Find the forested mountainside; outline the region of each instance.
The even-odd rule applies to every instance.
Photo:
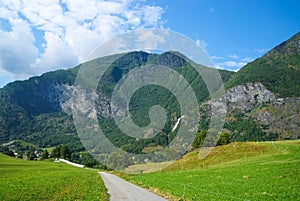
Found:
[[[248,64],[236,73],[223,70],[219,71],[226,88],[226,94],[213,100],[209,100],[209,94],[205,83],[193,67],[184,59],[173,52],[167,52],[160,54],[141,52],[132,52],[123,54],[111,64],[98,84],[96,105],[98,118],[109,139],[116,145],[130,152],[137,153],[144,152],[152,148],[154,150],[167,145],[177,133],[171,131],[180,116],[180,106],[174,95],[163,87],[152,85],[142,88],[135,93],[131,104],[133,121],[141,127],[149,124],[148,110],[151,106],[159,104],[165,108],[168,119],[163,131],[152,139],[141,140],[138,142],[133,138],[122,134],[111,119],[111,106],[109,101],[115,86],[124,75],[134,68],[148,64],[154,64],[167,66],[177,71],[189,82],[196,94],[200,108],[201,120],[199,126],[199,133],[203,132],[208,129],[211,112],[211,108],[219,102],[227,103],[222,107],[227,109],[227,116],[223,131],[230,141],[249,141],[287,139],[299,139],[300,127],[300,54],[300,34],[298,33],[290,39],[277,46],[262,57]],[[78,71],[81,65],[71,69],[51,72],[22,81],[13,82],[0,89],[0,144],[16,140],[24,140],[41,147],[51,147],[66,143],[72,150],[79,151],[84,150],[76,131],[72,118],[70,97]],[[104,58],[99,58],[90,62],[101,62]],[[200,66],[203,72],[211,68]],[[117,55],[111,55],[111,59]]]
[[[66,144],[75,149],[82,149],[82,147],[75,129],[67,102],[78,71],[81,65],[74,68],[66,70],[62,70],[46,73],[40,76],[33,77],[25,81],[17,81],[9,84],[0,90],[0,101],[2,106],[0,110],[0,142],[3,143],[19,139],[31,142],[41,147],[48,147],[62,144]],[[102,116],[109,117],[104,111],[108,111],[107,107],[110,107],[105,100],[109,100],[114,87],[121,77],[133,68],[147,64],[157,64],[167,66],[174,69],[185,77],[191,84],[196,93],[199,103],[207,99],[209,95],[205,84],[203,80],[190,65],[185,60],[171,52],[167,52],[160,55],[143,52],[130,52],[117,59],[108,69],[99,83],[97,91],[101,96],[101,100],[97,101],[97,106]],[[159,102],[162,105],[167,108],[170,119],[165,128],[165,132],[170,132],[172,123],[171,114],[176,113],[179,109],[174,96],[163,87],[155,86],[148,86],[150,87],[139,91],[139,95],[134,95],[135,103],[144,103],[135,105],[134,111],[137,111],[134,116],[140,125],[146,124],[149,120],[148,115],[144,114],[146,108]],[[113,132],[109,136],[118,140],[120,144],[126,145],[129,139],[122,137]],[[229,71],[219,70],[224,82],[230,79],[234,73]],[[165,143],[165,133],[160,135],[155,143],[153,144]],[[149,142],[145,142],[135,151],[141,151]],[[102,58],[98,58],[96,62],[101,62]],[[210,69],[206,67],[201,67],[204,69]],[[138,146],[133,146],[135,150]]]
[[[300,95],[300,33],[298,33],[292,37],[288,40],[283,42],[268,52],[263,56],[248,64],[238,71],[229,82],[226,83],[226,88],[228,89],[234,86],[247,83],[248,82],[259,82],[263,84],[267,89],[273,92],[276,96],[284,98],[287,97],[299,97]]]
[[[210,107],[219,103],[224,103],[221,108],[227,108],[227,115],[224,127],[224,131],[230,134],[231,141],[253,141],[287,139],[300,139],[300,57],[300,32],[288,39],[268,52],[263,56],[248,64],[238,71],[229,81],[225,83],[226,94],[218,99],[208,101],[201,106],[202,114],[202,120],[201,124],[203,129],[208,128],[210,113]]]

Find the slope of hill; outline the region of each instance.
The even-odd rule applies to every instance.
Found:
[[[230,133],[231,141],[253,141],[287,139],[300,139],[300,101],[299,103],[300,92],[300,32],[293,36],[293,37],[277,46],[262,57],[248,64],[235,74],[229,81],[225,83],[226,90],[226,94],[218,99],[209,101],[202,105],[201,110],[205,112],[202,116],[201,130],[208,129],[208,120],[210,117],[210,108],[218,104],[221,110],[227,109],[227,115],[224,132]]]
[[[48,161],[26,161],[9,157],[0,153],[0,169],[1,173],[0,178],[0,200],[4,201],[15,200],[22,200],[26,201],[37,200],[109,200],[104,185],[96,171],[90,171],[92,170],[78,168],[61,163],[56,163]]]
[[[247,83],[242,85],[238,85],[226,91],[224,95],[217,99],[214,99],[204,103],[200,106],[202,119],[201,124],[201,130],[207,130],[211,112],[210,107],[217,107],[217,110],[223,110],[227,109],[227,115],[225,121],[224,132],[230,133],[231,141],[256,141],[294,139],[300,139],[300,101],[298,97],[288,98],[277,98],[271,91],[267,90],[265,86],[260,83]]]
[[[281,97],[299,97],[300,95],[300,32],[293,36],[293,37],[277,46],[262,57],[248,64],[236,73],[234,77],[230,81],[226,83],[226,88],[228,89],[234,86],[247,83],[248,82],[261,82],[269,90],[273,92],[276,96]]]
[[[234,143],[224,146],[214,148],[206,158],[200,159],[201,150],[197,150],[188,154],[174,163],[166,169],[155,173],[125,176],[126,179],[152,191],[160,193],[170,198],[168,200],[297,200],[299,196],[298,188],[300,184],[299,176],[300,156],[299,157],[300,145],[300,141],[280,141],[276,142],[252,143]]]
[[[81,150],[82,146],[76,132],[71,115],[70,107],[72,103],[68,102],[73,85],[78,71],[81,65],[72,69],[66,70],[62,70],[46,73],[40,76],[33,77],[25,81],[17,81],[9,84],[0,90],[0,143],[3,143],[19,139],[34,143],[40,147],[51,147],[60,144],[66,144],[74,150]],[[208,98],[208,92],[203,80],[187,62],[183,59],[171,52],[166,52],[160,55],[143,52],[133,52],[117,56],[122,56],[112,64],[104,74],[98,85],[97,93],[101,95],[101,99],[97,101],[97,107],[99,110],[99,118],[110,119],[110,105],[104,100],[109,100],[116,83],[121,79],[121,77],[132,69],[147,64],[155,64],[164,65],[174,69],[185,77],[189,81],[196,92],[199,102],[203,101]],[[171,114],[177,112],[178,117],[180,114],[178,105],[174,96],[169,92],[161,87],[151,86],[142,90],[132,99],[136,100],[131,104],[134,112],[133,117],[135,123],[146,126],[149,121],[147,108],[158,102],[166,108],[168,112],[169,119],[164,131],[166,133],[170,132],[173,122]],[[118,146],[123,146],[136,140],[117,135],[119,130],[109,130],[112,141],[116,141]],[[154,142],[144,142],[140,145],[126,146],[128,150],[139,152],[149,143],[154,143],[154,147],[159,141],[163,145],[167,143],[165,140],[165,134],[161,134]],[[233,72],[219,70],[220,73],[225,83],[233,74]],[[102,63],[106,58],[99,58],[89,62]],[[203,71],[210,68],[202,67]],[[110,58],[116,57],[116,55],[112,55]],[[143,95],[147,94],[146,99]]]
[[[89,62],[98,64],[110,59],[115,60],[106,71],[98,84],[96,94],[89,94],[91,98],[96,98],[97,116],[102,128],[111,142],[125,150],[132,153],[141,153],[146,147],[165,147],[175,136],[177,132],[171,132],[176,119],[180,117],[180,106],[174,95],[164,88],[156,85],[147,86],[140,89],[133,95],[130,103],[131,117],[134,123],[143,127],[150,123],[148,112],[150,107],[158,103],[166,109],[167,121],[161,132],[152,139],[139,140],[123,134],[116,126],[111,116],[112,108],[109,102],[115,86],[124,75],[134,68],[148,64],[152,64],[168,66],[182,75],[191,85],[195,92],[199,103],[203,103],[200,107],[202,118],[199,127],[199,131],[208,129],[210,113],[210,107],[219,101],[225,103],[221,109],[228,108],[228,113],[223,131],[230,133],[231,141],[253,141],[287,139],[298,139],[300,128],[299,120],[300,108],[299,99],[300,73],[299,46],[300,32],[290,39],[276,47],[261,58],[247,65],[237,73],[219,70],[224,83],[228,89],[225,95],[218,100],[209,100],[209,93],[203,80],[187,61],[174,52],[167,52],[160,54],[152,54],[144,52],[133,52],[99,58]],[[17,81],[9,84],[0,90],[0,144],[9,142],[13,140],[22,140],[30,142],[40,147],[51,147],[61,144],[66,144],[73,150],[80,151],[84,149],[78,137],[72,117],[72,93],[79,92],[74,85],[76,76],[81,65],[72,69],[62,70],[46,73],[41,76],[33,77],[25,81]],[[202,72],[207,72],[211,69],[201,66]],[[91,83],[92,79],[86,81]]]

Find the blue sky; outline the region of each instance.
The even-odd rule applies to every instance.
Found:
[[[191,0],[179,1],[175,1],[171,4],[165,5],[163,0],[155,0],[156,4],[160,5],[164,5],[165,12],[164,16],[167,21],[165,25],[172,30],[177,31],[188,36],[194,40],[200,40],[208,53],[213,59],[217,67],[236,71],[250,61],[263,55],[267,51],[290,37],[300,31],[300,1],[256,0],[228,0],[224,1],[220,0],[206,1]]]
[[[123,0],[110,1],[96,0],[82,1],[76,0],[39,0],[35,1],[27,0],[4,1],[0,0],[0,88],[12,81],[26,79],[31,76],[62,68],[72,67],[83,61],[92,50],[105,41],[113,37],[131,30],[144,28],[161,27],[183,34],[201,45],[213,59],[216,67],[235,71],[254,59],[259,57],[278,44],[300,31],[300,2],[296,0],[211,0]]]

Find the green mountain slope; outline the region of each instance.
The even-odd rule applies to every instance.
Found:
[[[300,97],[300,32],[293,36],[293,37],[277,46],[262,57],[248,64],[236,73],[230,81],[226,83],[226,88],[228,89],[234,86],[247,83],[248,82],[260,82],[276,95],[280,97]]]
[[[221,70],[219,71],[227,89],[227,94],[220,99],[225,100],[228,113],[223,131],[230,133],[232,141],[252,141],[286,139],[299,139],[299,106],[300,86],[300,32],[290,39],[276,47],[260,58],[247,65],[237,73]],[[166,147],[177,133],[171,131],[180,115],[180,106],[174,95],[164,88],[156,85],[150,85],[137,90],[133,96],[129,105],[133,122],[142,127],[150,123],[148,112],[153,105],[159,104],[166,109],[167,121],[162,131],[152,139],[138,140],[121,132],[112,118],[112,107],[109,102],[116,85],[121,78],[134,68],[148,64],[163,65],[173,69],[183,76],[191,85],[201,106],[200,110],[202,118],[198,130],[208,130],[210,118],[209,110],[209,94],[205,83],[193,67],[184,59],[175,52],[167,52],[160,54],[152,54],[144,52],[132,52],[96,59],[85,64],[99,64],[110,59],[116,60],[108,68],[98,83],[96,95],[89,94],[92,98],[96,98],[97,115],[101,127],[111,141],[117,146],[129,152],[140,153],[154,147]],[[9,84],[0,90],[0,144],[15,140],[22,140],[30,142],[40,147],[51,147],[61,144],[66,144],[73,150],[82,151],[83,147],[76,132],[72,117],[72,93],[79,91],[74,84],[78,71],[82,65],[71,69],[55,71],[31,78],[25,81],[17,81]],[[210,71],[208,67],[200,66],[203,73]],[[278,97],[294,97],[292,98],[279,100]],[[92,77],[85,82],[94,82]],[[101,67],[96,65],[94,71]]]
[[[40,76],[33,77],[25,81],[17,81],[9,84],[0,90],[0,143],[3,143],[19,139],[34,143],[40,147],[51,147],[60,144],[66,144],[76,150],[81,150],[82,146],[76,132],[70,112],[66,112],[62,105],[70,96],[70,88],[74,87],[75,78],[81,65],[72,69],[62,70],[46,73]],[[208,92],[205,84],[203,80],[187,62],[183,59],[171,52],[166,52],[160,55],[143,52],[132,52],[123,55],[110,66],[101,79],[98,85],[97,93],[106,99],[109,99],[116,84],[120,79],[124,75],[132,69],[147,64],[156,64],[168,66],[181,74],[189,81],[196,92],[196,95],[200,103],[208,98]],[[143,147],[150,143],[154,143],[154,147],[158,143],[167,144],[165,134],[169,132],[173,121],[171,115],[176,112],[180,116],[178,104],[175,98],[167,91],[161,87],[154,86],[150,86],[138,91],[140,92],[134,95],[134,101],[132,104],[132,111],[136,111],[133,115],[133,120],[139,125],[146,125],[149,121],[147,109],[158,102],[168,110],[167,114],[169,118],[163,134],[158,136],[155,141],[145,141],[138,148],[132,143],[134,139],[129,138],[118,134],[118,130],[109,128],[107,131],[112,141],[115,141],[118,146],[123,146],[130,150],[133,149],[137,152],[141,151]],[[230,79],[234,72],[219,70],[224,82]],[[96,106],[101,110],[110,107],[99,100]],[[99,117],[109,121],[109,114],[104,114],[100,113]],[[101,63],[106,58],[99,58],[90,62],[97,62]],[[203,71],[210,69],[206,67],[202,67]],[[143,95],[147,94],[146,99]],[[112,55],[111,58],[117,57]]]

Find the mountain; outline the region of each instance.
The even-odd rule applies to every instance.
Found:
[[[0,89],[0,145],[14,140],[23,140],[34,144],[40,147],[51,147],[64,143],[77,152],[84,150],[76,131],[72,116],[72,109],[74,101],[71,97],[74,93],[95,101],[97,111],[91,110],[90,105],[85,105],[84,101],[79,100],[77,102],[86,115],[96,115],[101,128],[112,143],[131,153],[142,153],[152,150],[158,150],[168,145],[175,136],[177,131],[171,132],[181,115],[180,106],[174,95],[164,87],[153,85],[141,88],[134,93],[129,103],[132,121],[140,127],[146,127],[150,122],[148,111],[154,105],[160,104],[166,111],[167,120],[165,126],[159,134],[149,139],[138,139],[125,135],[116,125],[112,117],[112,113],[115,109],[110,100],[115,87],[122,77],[135,68],[145,65],[164,65],[176,71],[186,79],[193,89],[200,105],[201,119],[198,132],[208,130],[213,107],[217,107],[217,112],[227,110],[223,133],[228,133],[231,141],[253,141],[287,139],[300,139],[300,134],[300,49],[300,33],[271,50],[262,57],[248,64],[236,73],[223,70],[218,70],[227,90],[225,94],[215,99],[210,99],[208,90],[203,79],[183,56],[175,52],[167,52],[160,54],[141,52],[132,52],[98,58],[71,69],[54,71],[22,81],[13,82]],[[100,64],[110,60],[114,60],[104,73],[97,86],[96,93],[84,94],[75,84],[75,79],[81,67],[96,64]],[[198,65],[203,73],[208,73],[212,69]],[[146,135],[150,135],[156,131],[152,129]],[[91,77],[85,82],[95,82]],[[218,90],[219,84],[214,90]],[[100,70],[96,68],[90,70]]]
[[[300,97],[284,98],[277,98],[274,93],[269,90],[262,84],[258,82],[253,82],[235,86],[227,90],[225,94],[217,99],[213,99],[206,102],[200,106],[202,120],[200,121],[201,130],[207,130],[209,121],[212,114],[211,108],[216,107],[216,113],[221,112],[227,109],[227,114],[223,131],[230,134],[231,141],[265,141],[282,139],[281,140],[300,139]]]
[[[253,141],[287,139],[300,139],[300,57],[300,32],[293,36],[293,37],[277,46],[268,52],[263,56],[248,64],[231,77],[229,81],[225,83],[226,93],[218,99],[210,100],[201,106],[201,110],[206,112],[202,116],[202,129],[208,128],[208,124],[211,113],[210,108],[217,104],[220,108],[217,110],[222,110],[227,109],[227,114],[224,132],[229,132],[232,141]]]
[[[259,82],[263,84],[267,89],[273,92],[276,96],[281,97],[299,97],[300,95],[300,32],[292,37],[286,41],[277,46],[263,56],[248,64],[237,72],[230,81],[225,84],[226,88],[228,89],[234,86],[247,83],[248,82]]]
[[[66,70],[62,70],[46,73],[40,76],[33,77],[25,81],[17,81],[9,84],[0,90],[0,144],[14,140],[23,140],[34,143],[40,147],[50,147],[62,144],[67,144],[71,149],[81,151],[83,148],[76,132],[72,117],[72,103],[70,97],[72,93],[77,90],[74,84],[77,74],[82,64],[74,68]],[[120,55],[114,55],[107,57],[97,59],[84,64],[87,66],[91,63],[100,63],[110,59],[118,58],[110,65],[98,84],[97,93],[97,101],[98,118],[102,119],[105,123],[110,125],[106,131],[110,133],[108,137],[118,145],[130,151],[141,152],[143,148],[149,144],[163,146],[168,143],[166,140],[166,134],[170,133],[173,123],[174,114],[180,115],[180,108],[176,99],[170,92],[162,87],[153,85],[141,90],[133,96],[132,109],[134,112],[132,117],[135,123],[141,126],[145,126],[149,123],[148,110],[151,106],[159,103],[167,109],[167,114],[169,118],[163,132],[157,136],[154,140],[142,141],[137,146],[135,139],[122,136],[117,128],[112,129],[114,122],[111,121],[111,108],[109,101],[115,86],[122,76],[134,68],[148,64],[165,65],[175,70],[186,78],[196,92],[197,97],[199,102],[202,102],[208,98],[209,94],[203,80],[187,62],[179,56],[173,52],[167,52],[160,54],[152,54],[144,52],[131,52]],[[219,70],[224,82],[230,79],[234,73],[229,71]],[[201,68],[204,72],[211,69],[203,66]]]

